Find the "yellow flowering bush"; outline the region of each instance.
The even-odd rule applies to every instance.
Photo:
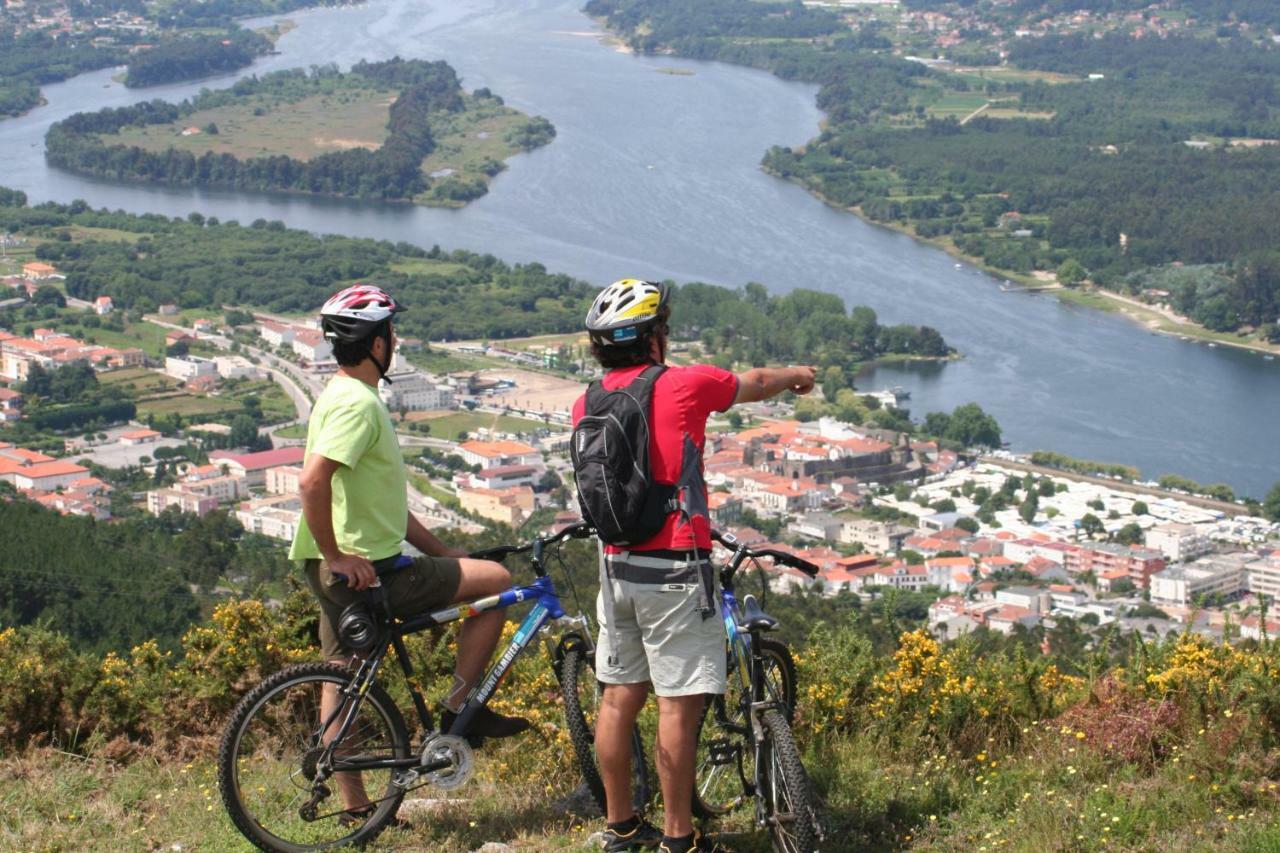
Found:
[[[817,733],[850,730],[865,724],[865,712],[873,681],[880,666],[873,653],[870,640],[848,629],[832,630],[824,626],[815,629],[802,650],[791,650],[797,669],[797,731],[810,730]]]
[[[8,628],[0,631],[0,744],[22,747],[51,740],[63,743],[76,736],[78,729],[78,710],[94,679],[94,668],[90,659],[75,652],[66,638],[42,627],[25,627],[20,629]]]
[[[963,752],[980,749],[990,742],[1012,743],[1026,722],[1048,716],[1077,697],[1083,680],[1066,675],[1043,659],[1029,660],[1025,655],[979,654],[972,643],[962,640],[943,647],[922,629],[902,634],[893,659],[894,665],[875,679],[868,711],[892,735],[921,736],[959,748]]]

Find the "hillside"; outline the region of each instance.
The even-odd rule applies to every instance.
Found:
[[[800,654],[799,736],[828,811],[830,850],[1066,849],[1071,850],[1260,850],[1280,845],[1277,744],[1280,650],[1273,639],[1221,647],[1190,635],[1157,641],[1109,636],[1088,652],[1072,631],[1006,638],[985,632],[941,646],[918,630],[894,636],[894,620],[887,614],[813,631]],[[17,849],[118,849],[121,839],[138,848],[245,849],[220,808],[212,764],[216,734],[235,698],[258,678],[294,660],[311,657],[309,602],[302,591],[288,599],[283,619],[253,602],[223,604],[208,624],[189,630],[178,654],[170,655],[145,642],[126,655],[80,656],[46,628],[0,631],[0,696],[5,844]],[[564,815],[553,803],[575,783],[549,668],[540,653],[523,660],[498,697],[500,708],[532,715],[538,725],[522,744],[482,752],[477,780],[448,796],[448,805],[406,805],[409,828],[387,832],[377,846],[469,850],[495,840],[535,849],[591,849],[582,840],[599,826]],[[448,678],[448,646],[431,647],[419,638],[412,648],[432,696]],[[739,850],[766,850],[742,814],[724,826]]]

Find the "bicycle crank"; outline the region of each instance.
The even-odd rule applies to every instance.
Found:
[[[395,781],[398,786],[406,788],[420,781],[442,790],[453,790],[465,784],[474,773],[474,751],[464,738],[455,735],[439,734],[430,738],[424,743],[421,753],[421,767],[409,770],[399,774]]]

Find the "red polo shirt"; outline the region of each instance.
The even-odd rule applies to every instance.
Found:
[[[657,483],[676,484],[681,472],[684,437],[688,435],[700,452],[704,449],[706,422],[711,413],[726,411],[734,403],[739,382],[733,373],[709,364],[684,367],[669,367],[659,378],[654,387],[651,423],[650,452],[652,474]],[[679,511],[668,515],[665,525],[656,535],[628,551],[669,550],[687,551],[695,548],[709,551],[712,545],[709,519],[697,516],[690,524],[683,523]],[[632,382],[648,365],[610,370],[602,380],[606,390],[615,390]],[[572,416],[575,427],[584,413],[585,394],[574,403]]]

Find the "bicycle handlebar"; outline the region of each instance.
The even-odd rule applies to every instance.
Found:
[[[712,529],[711,534],[713,539],[731,551],[742,552],[744,558],[752,558],[767,557],[773,559],[775,563],[795,568],[810,577],[816,577],[819,571],[819,567],[812,563],[786,551],[770,548],[751,549],[744,545],[732,534]]]
[[[540,537],[528,543],[521,545],[509,545],[497,546],[473,552],[467,555],[471,558],[500,561],[509,556],[528,552],[534,549],[536,545],[546,546],[557,543],[569,538],[586,538],[594,533],[594,529],[584,521],[566,527],[547,537]]]

